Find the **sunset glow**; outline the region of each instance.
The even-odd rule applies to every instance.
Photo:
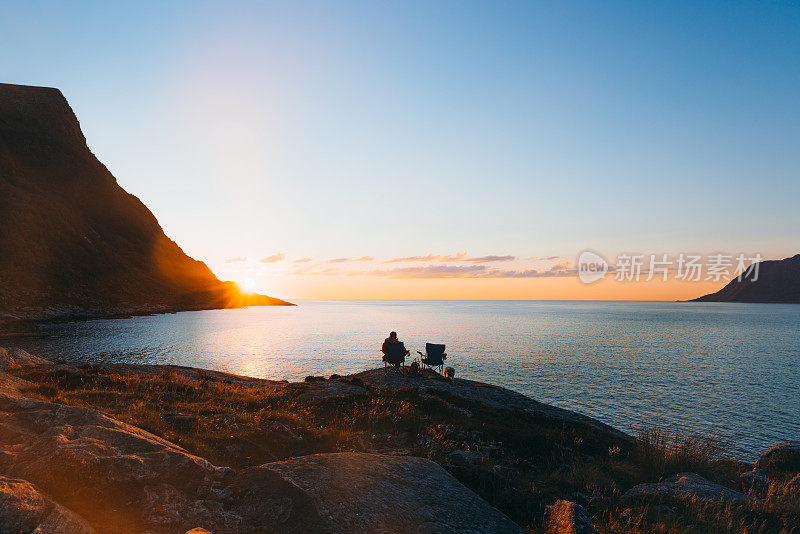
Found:
[[[623,251],[647,253],[759,253],[770,260],[794,255],[800,228],[798,164],[797,20],[777,6],[729,6],[724,17],[702,6],[626,6],[623,10],[585,2],[569,8],[523,3],[502,10],[486,3],[416,5],[319,4],[312,10],[291,4],[217,4],[142,6],[129,21],[113,6],[51,6],[44,20],[34,7],[19,6],[2,33],[28,56],[25,61],[9,61],[3,73],[17,83],[59,86],[73,107],[92,150],[125,189],[140,198],[188,255],[203,260],[219,277],[281,297],[416,298],[683,299],[722,287],[723,283],[580,284],[564,278],[502,277],[488,270],[543,270],[590,247],[612,257]],[[52,54],[52,43],[58,43],[62,57],[79,58],[93,50],[92,70],[109,73],[102,84]],[[391,259],[436,257],[432,278],[408,268],[426,266],[424,261],[385,263]],[[513,256],[515,260],[475,263],[455,256],[470,257]],[[89,46],[101,35],[114,35],[106,47]]]
[[[256,283],[254,279],[250,278],[245,278],[239,285],[241,290],[246,293],[253,293],[256,287]]]

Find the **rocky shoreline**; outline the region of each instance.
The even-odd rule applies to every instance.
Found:
[[[179,306],[169,305],[146,305],[134,307],[112,308],[88,308],[77,306],[67,306],[23,309],[8,311],[0,314],[0,336],[23,335],[35,335],[41,324],[99,320],[124,319],[139,316],[151,316],[184,312],[244,308],[250,306],[297,306],[293,303],[260,295],[251,295],[249,301],[238,302],[233,307],[221,302],[210,302]]]
[[[99,532],[243,532],[524,532],[649,531],[646,525],[669,525],[680,533],[709,523],[701,517],[741,510],[742,522],[753,516],[765,525],[796,524],[797,508],[768,509],[767,504],[800,497],[800,442],[789,442],[770,449],[753,465],[726,463],[725,474],[733,488],[689,471],[647,482],[648,471],[638,455],[639,440],[583,415],[550,406],[503,388],[468,380],[446,380],[434,373],[412,376],[377,369],[343,377],[310,377],[302,383],[263,380],[185,367],[125,365],[101,366],[53,363],[20,351],[0,350],[0,532],[80,533]],[[230,437],[212,432],[216,399],[227,402],[244,392],[251,411],[262,415],[246,424],[256,430],[252,435],[233,432],[237,425],[230,419]],[[142,423],[154,432],[130,423],[151,406],[122,407],[142,395],[139,385],[160,393],[164,410],[196,394],[205,395],[201,409],[159,414],[166,423]],[[405,407],[413,411],[417,427],[380,419]],[[190,449],[219,439],[214,462]],[[273,409],[281,402],[289,403],[282,419],[263,409]],[[386,411],[377,410],[386,402],[397,402]],[[330,439],[331,428],[339,429],[336,439]]]

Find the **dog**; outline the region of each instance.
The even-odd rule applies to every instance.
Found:
[[[444,374],[447,378],[452,380],[454,377],[455,371],[453,367],[449,366],[445,368],[444,373]]]

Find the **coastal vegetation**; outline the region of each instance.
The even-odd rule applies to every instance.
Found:
[[[790,473],[779,473],[756,484],[745,476],[754,466],[726,459],[726,442],[660,426],[642,425],[636,439],[583,422],[539,414],[452,393],[453,389],[430,387],[446,380],[434,374],[418,377],[385,375],[382,369],[346,377],[311,377],[300,383],[266,381],[184,368],[123,366],[105,367],[86,364],[79,366],[39,366],[18,368],[13,372],[30,383],[24,393],[44,400],[95,409],[160,436],[215,464],[240,469],[309,454],[354,451],[417,456],[431,459],[531,533],[543,531],[546,506],[562,499],[583,505],[597,530],[609,532],[795,532],[800,521],[800,500],[790,486]],[[671,476],[687,472],[699,474],[713,491],[730,491],[731,499],[720,500],[689,491],[670,494],[648,489],[650,483],[668,484]],[[460,387],[495,393],[501,388],[463,383]]]

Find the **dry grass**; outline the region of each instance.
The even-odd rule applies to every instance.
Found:
[[[457,417],[445,403],[433,397],[419,399],[414,391],[377,391],[367,396],[334,397],[309,403],[300,398],[304,384],[285,386],[258,386],[201,374],[198,380],[175,372],[149,375],[120,375],[85,365],[82,369],[49,371],[37,369],[27,370],[20,375],[35,384],[27,391],[46,400],[96,409],[167,439],[218,465],[241,467],[312,453],[399,447],[403,445],[394,436],[403,432],[415,435],[425,432],[433,417],[448,418]],[[164,416],[172,411],[195,416],[196,423],[190,427],[176,427]]]
[[[725,534],[733,533],[752,534],[797,534],[800,530],[800,505],[796,497],[771,500],[753,501],[748,504],[721,504],[693,498],[673,499],[666,503],[674,513],[665,514],[659,504],[617,510],[602,527],[604,532],[626,533]]]
[[[800,498],[783,495],[782,487],[771,488],[768,497],[743,506],[722,506],[693,501],[669,502],[677,515],[667,517],[655,507],[620,508],[616,503],[622,493],[638,483],[655,481],[682,471],[692,471],[741,491],[738,475],[745,467],[725,459],[726,444],[720,440],[651,425],[641,427],[635,446],[580,424],[568,424],[513,411],[494,409],[444,393],[437,395],[420,394],[416,389],[392,390],[368,387],[368,395],[345,395],[312,400],[303,395],[309,384],[255,385],[201,372],[197,379],[179,373],[122,375],[89,365],[59,370],[27,368],[17,374],[33,383],[28,392],[46,400],[94,408],[160,436],[218,465],[243,467],[310,453],[346,451],[397,451],[427,457],[442,465],[463,483],[531,532],[540,532],[544,507],[561,498],[584,504],[600,532],[684,533],[707,532],[795,532],[793,525],[800,525]],[[455,449],[490,452],[477,464],[455,463],[448,454]],[[168,411],[192,414],[197,422],[189,427],[175,427],[164,416]]]
[[[640,463],[647,468],[650,477],[656,479],[682,472],[694,472],[713,479],[718,474],[729,449],[729,443],[722,439],[686,432],[678,428],[649,424],[643,424],[638,428],[637,437],[639,441],[638,454]]]

